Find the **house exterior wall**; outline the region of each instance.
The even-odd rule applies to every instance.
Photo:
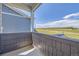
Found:
[[[0,3],[0,13],[2,9],[2,3]]]
[[[5,14],[1,15],[4,17],[2,18],[3,20],[2,19],[3,31],[4,33],[11,32],[9,33],[13,33],[16,32],[14,33],[21,32],[30,32],[30,20],[26,18],[16,16]]]
[[[2,20],[2,13],[1,15],[2,8],[2,4],[0,2],[0,32],[1,32]]]
[[[3,29],[3,33],[12,33],[16,32],[14,33],[21,32],[30,32],[30,27],[31,29],[30,25],[31,27],[31,20],[22,16],[19,15],[15,12],[3,4],[2,5],[2,12],[5,12],[3,13],[2,14],[2,23]],[[17,17],[17,15],[18,15],[18,16]]]
[[[1,34],[1,30],[2,22],[2,14],[0,14],[0,32]]]
[[[16,49],[21,48],[25,46],[31,45],[32,43],[32,36],[30,35],[32,35],[30,31],[32,30],[30,30],[31,26],[30,23],[31,25],[31,20],[28,18],[22,17],[24,16],[17,15],[17,13],[16,13],[6,6],[5,7],[3,3],[2,6],[1,10],[2,10],[0,13],[0,23],[1,21],[0,26],[0,54],[8,52]]]

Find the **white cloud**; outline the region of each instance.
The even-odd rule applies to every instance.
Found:
[[[48,23],[42,24],[38,24],[37,23],[36,28],[46,28],[59,27],[70,27],[79,28],[79,20],[75,19],[74,20],[70,19],[72,16],[75,17],[77,16],[78,18],[79,14],[79,13],[73,13],[75,14],[70,14],[65,16],[63,20],[53,21]]]
[[[68,19],[72,17],[77,17],[78,16],[79,18],[79,12],[77,13],[75,13],[64,16],[64,19]]]
[[[67,19],[69,20],[64,20],[54,21],[49,23],[43,24],[38,24],[37,23],[36,28],[47,28],[60,27],[70,27],[79,28],[79,20],[75,20]]]
[[[45,24],[35,24],[35,28],[45,28]],[[47,24],[47,23],[46,22],[46,24]],[[47,26],[46,25],[46,27],[47,27]]]

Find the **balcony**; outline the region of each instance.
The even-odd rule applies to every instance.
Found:
[[[11,33],[5,34],[7,33],[1,34],[1,36],[2,42],[1,40],[2,46],[0,48],[2,48],[1,53],[3,53],[5,54],[1,54],[3,55],[26,55],[29,56],[27,55],[32,56],[41,56],[42,54],[42,56],[46,55],[47,56],[75,56],[79,55],[79,41],[77,40],[65,38],[63,38],[55,36],[48,35],[40,33],[36,33],[34,32],[32,33]],[[7,53],[4,52],[9,52]]]
[[[12,9],[13,10],[9,10],[7,9],[8,11],[7,12],[15,13],[13,14],[8,13],[8,14],[3,12],[2,11],[1,16],[3,16],[2,23],[0,26],[1,26],[0,41],[0,55],[3,56],[79,56],[79,40],[75,39],[66,38],[61,35],[48,35],[43,33],[39,33],[35,31],[34,30],[34,16],[33,12],[36,10],[37,6],[40,6],[37,4],[14,4],[16,5],[12,4],[3,4],[5,5]],[[26,17],[26,15],[24,16],[25,15],[18,12],[18,13],[17,12],[18,10],[16,9],[14,10],[13,6],[14,7],[15,7],[26,10],[32,13],[31,14],[31,15]],[[7,21],[12,21],[14,18],[14,21],[12,22],[7,23]],[[5,8],[2,10],[6,11]],[[24,25],[28,27],[23,27]],[[9,25],[12,25],[10,28]],[[15,21],[16,19],[17,21],[16,23]],[[16,12],[13,11],[17,10]],[[14,15],[17,14],[19,15],[15,15],[17,16]],[[18,20],[19,18],[19,22]],[[19,25],[20,24],[22,25]]]

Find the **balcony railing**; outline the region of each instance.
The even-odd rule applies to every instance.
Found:
[[[32,45],[32,37],[31,32],[27,32],[23,33],[0,33],[0,54],[12,51],[13,50],[15,50],[29,45]]]
[[[11,51],[17,49],[21,48],[25,46],[32,45],[44,55],[51,56],[78,56],[79,54],[79,40],[64,38],[60,37],[51,35],[46,35],[46,34],[31,32],[33,33],[29,32],[25,32],[27,33],[4,33],[0,34],[0,53],[3,53]]]
[[[32,38],[34,47],[35,47],[39,50],[41,50],[39,51],[45,55],[50,56],[72,56],[70,55],[75,56],[79,55],[79,40],[72,39],[59,37],[50,35],[48,35],[40,33],[32,33]]]

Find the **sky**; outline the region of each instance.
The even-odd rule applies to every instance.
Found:
[[[65,16],[70,14],[79,13],[79,3],[45,3],[41,5],[35,12],[35,24],[42,24],[47,23],[53,21],[62,20]],[[79,14],[78,17],[75,17],[79,19]],[[71,16],[71,18],[72,18],[72,17]]]

